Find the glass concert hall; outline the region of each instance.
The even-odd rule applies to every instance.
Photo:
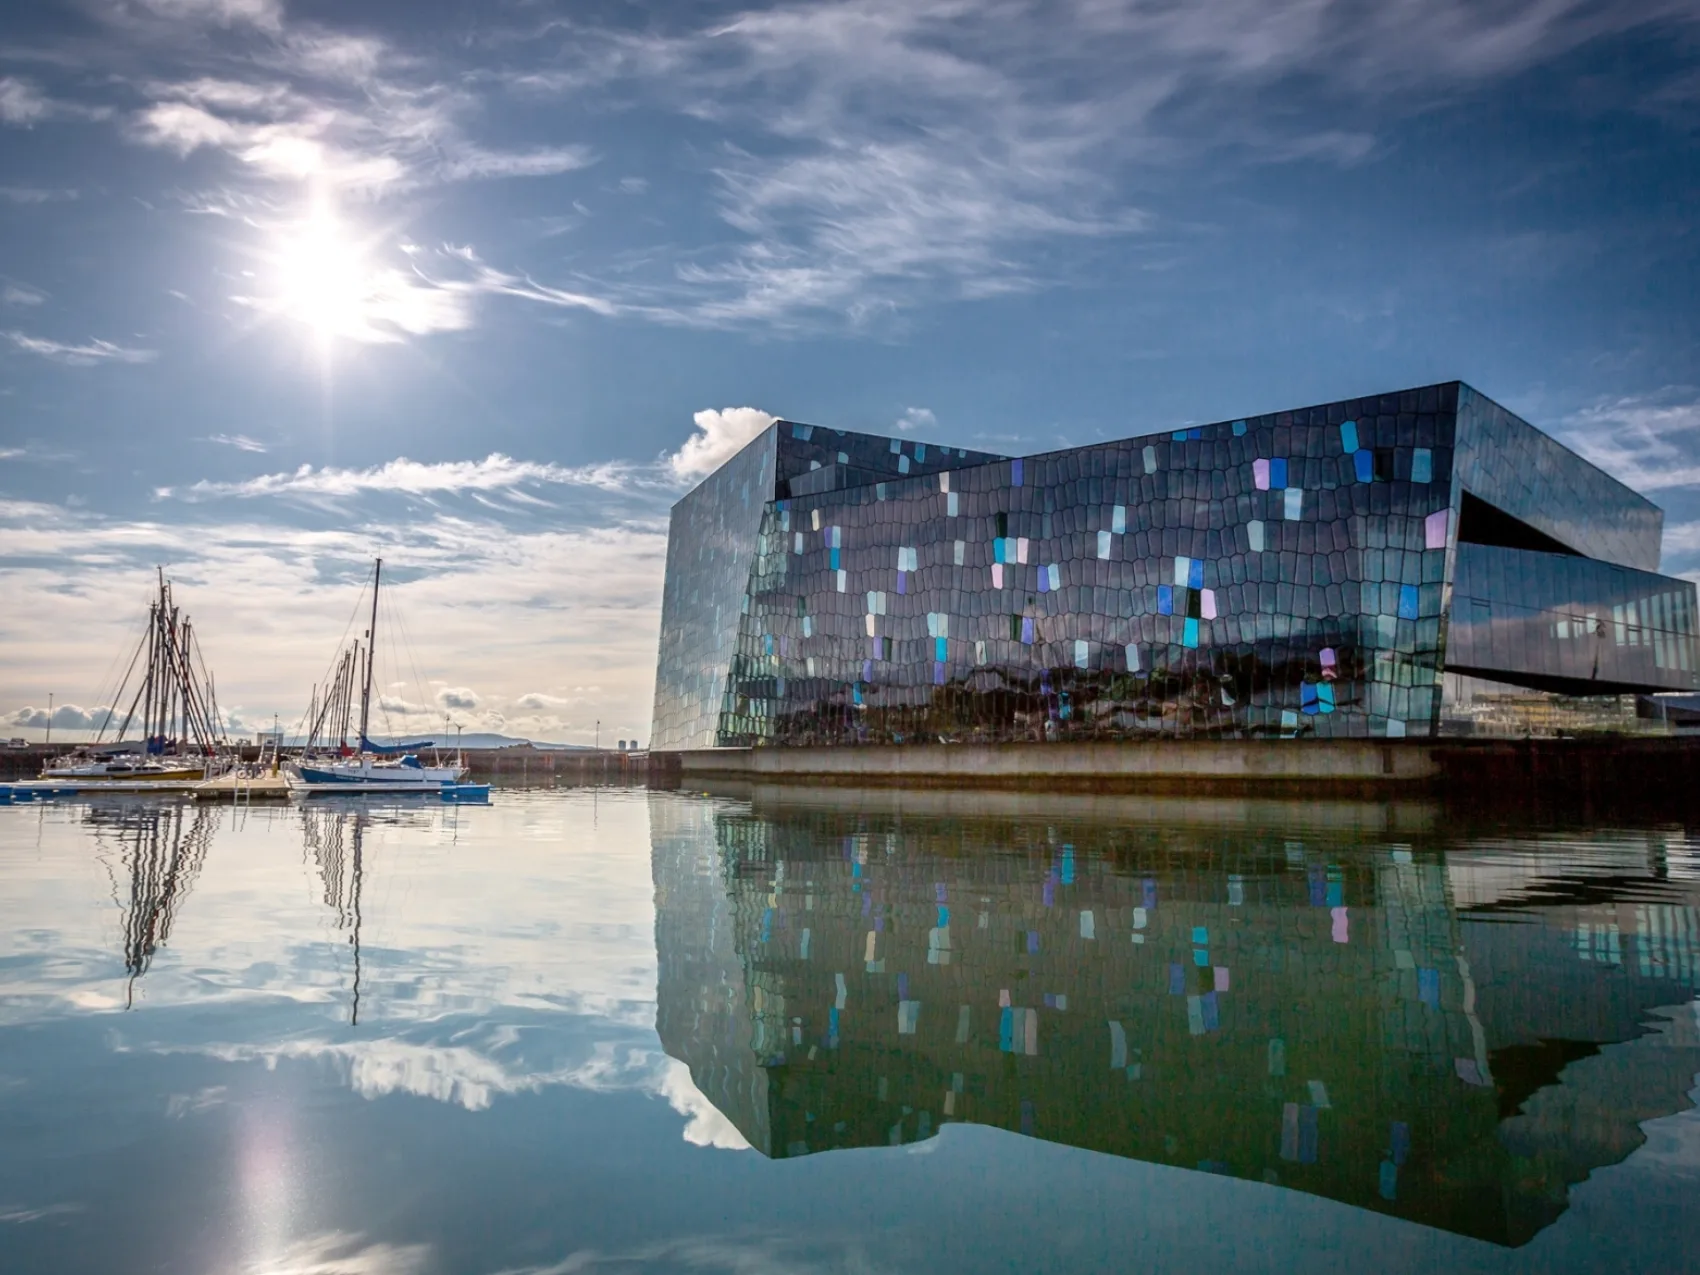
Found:
[[[672,509],[651,748],[658,750],[784,745],[1200,738],[1403,737],[1527,731],[1556,712],[1583,726],[1634,723],[1636,695],[1700,688],[1694,584],[1659,574],[1662,511],[1473,388],[1454,382],[1020,458],[777,421]]]

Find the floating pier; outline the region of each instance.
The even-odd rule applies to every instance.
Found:
[[[226,774],[202,781],[190,790],[197,800],[228,800],[240,802],[259,800],[286,800],[290,794],[290,787],[286,778],[280,773],[268,773],[258,776],[246,776],[238,774]]]

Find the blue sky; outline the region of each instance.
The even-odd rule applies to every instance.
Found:
[[[667,506],[770,415],[1006,451],[1035,451],[1459,376],[1576,446],[1667,508],[1666,568],[1694,575],[1700,560],[1700,3],[1681,0],[845,0],[757,6],[673,2],[293,3],[288,0],[84,0],[8,11],[0,31],[0,720],[32,735],[52,690],[67,730],[93,707],[164,563],[197,620],[225,702],[249,725],[294,719],[330,658],[371,555],[393,562],[414,656],[386,689],[390,725],[421,729],[449,712],[469,727],[575,742],[646,735]]]

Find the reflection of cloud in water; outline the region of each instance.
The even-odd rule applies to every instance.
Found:
[[[207,1086],[192,1094],[173,1094],[167,1099],[166,1111],[167,1117],[178,1118],[201,1113],[222,1105],[228,1101],[227,1086]]]
[[[84,1211],[85,1206],[77,1203],[63,1203],[36,1207],[18,1206],[0,1206],[0,1224],[26,1224],[51,1218],[80,1213]]]
[[[272,1071],[282,1062],[307,1062],[329,1067],[348,1088],[370,1100],[401,1093],[478,1111],[489,1109],[497,1097],[536,1093],[555,1086],[598,1092],[631,1092],[660,1097],[688,1120],[682,1136],[694,1145],[745,1150],[748,1142],[693,1084],[687,1067],[644,1043],[593,1041],[585,1057],[556,1066],[536,1067],[523,1058],[507,1061],[495,1055],[518,1044],[527,1033],[512,1024],[489,1028],[481,1042],[468,1043],[468,1032],[456,1033],[449,1045],[392,1038],[340,1041],[305,1037],[270,1043],[218,1043],[152,1046],[151,1053],[200,1055],[231,1063],[259,1062]],[[192,1095],[173,1095],[168,1102],[168,1114],[180,1116],[206,1110],[224,1100],[226,1086],[213,1086]]]
[[[880,1269],[857,1249],[836,1245],[812,1253],[794,1240],[765,1236],[733,1237],[714,1236],[667,1241],[612,1254],[581,1249],[550,1265],[502,1269],[492,1275],[577,1275],[605,1270],[628,1270],[635,1267],[723,1272],[733,1275],[817,1275],[824,1272],[852,1272],[869,1275]]]
[[[697,1088],[691,1078],[688,1066],[677,1060],[664,1057],[659,1092],[678,1113],[689,1118],[683,1133],[684,1140],[695,1145],[733,1150],[748,1150],[751,1146],[729,1119],[716,1108]]]
[[[409,1275],[426,1269],[430,1253],[429,1245],[365,1244],[361,1235],[342,1232],[326,1232],[294,1241],[277,1254],[249,1263],[244,1269],[247,1275]]]

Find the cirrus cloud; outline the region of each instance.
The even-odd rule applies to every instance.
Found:
[[[20,351],[69,366],[91,366],[107,363],[137,364],[151,362],[158,354],[153,350],[120,346],[115,343],[96,338],[82,344],[72,344],[34,336],[17,330],[0,333]]]

